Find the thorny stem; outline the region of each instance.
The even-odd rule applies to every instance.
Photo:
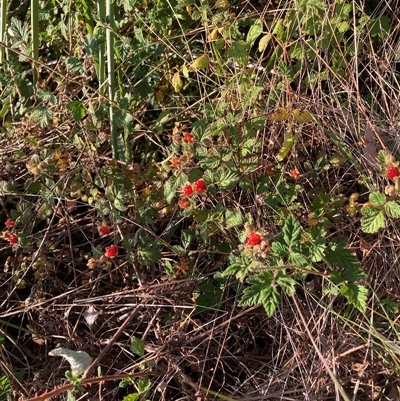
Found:
[[[122,380],[126,379],[130,377],[141,377],[151,375],[159,375],[160,373],[155,372],[151,372],[145,371],[147,372],[141,372],[133,374],[127,374],[113,375],[98,377],[89,378],[83,380],[81,385],[84,386],[114,380]],[[19,401],[44,401],[48,399],[64,392],[72,390],[74,386],[73,382],[62,386],[57,387],[50,391],[25,400],[19,399]]]

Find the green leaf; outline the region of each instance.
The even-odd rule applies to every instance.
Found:
[[[240,178],[238,174],[232,171],[224,169],[223,170],[222,168],[217,170],[216,175],[216,180],[220,189],[224,191],[230,190],[234,188],[238,182]]]
[[[263,52],[266,48],[268,44],[269,43],[271,38],[273,37],[271,33],[269,33],[265,35],[260,39],[258,49],[259,52]]]
[[[68,392],[67,394],[67,398],[66,401],[76,401],[76,399],[73,393],[72,392]]]
[[[38,122],[42,128],[45,128],[53,118],[53,112],[47,107],[43,105],[38,105],[32,114],[33,119]]]
[[[249,30],[246,39],[246,41],[249,45],[251,47],[259,36],[262,34],[263,30],[263,23],[261,19],[256,19],[256,20]]]
[[[231,209],[227,209],[225,212],[225,222],[226,228],[230,229],[231,228],[242,225],[243,221],[242,216],[240,211]]]
[[[278,161],[282,161],[287,157],[293,146],[299,135],[299,133],[297,133],[293,135],[286,138],[279,152],[277,157]]]
[[[76,121],[81,121],[83,118],[87,113],[86,109],[81,101],[75,100],[76,101],[71,101],[66,104],[66,108],[72,112],[73,119]]]
[[[70,57],[65,60],[65,63],[68,70],[76,72],[83,73],[85,70],[82,64],[78,58],[74,57]]]
[[[363,279],[366,279],[367,277],[366,273],[362,270],[361,266],[355,266],[355,265],[350,267],[343,273],[342,277],[347,281],[355,281]],[[359,265],[358,261],[357,262]]]
[[[191,242],[195,236],[195,230],[191,229],[187,229],[189,230],[183,230],[181,235],[181,239],[182,245],[185,250],[188,248]]]
[[[142,340],[134,336],[131,339],[131,344],[130,348],[131,352],[141,357],[144,355],[145,342]]]
[[[121,223],[122,221],[120,212],[115,208],[114,207],[111,211],[110,209],[109,217],[110,221],[114,223]]]
[[[100,216],[104,217],[110,214],[110,207],[109,202],[108,202],[104,199],[101,198],[96,201],[95,206],[96,210],[99,212]]]
[[[370,203],[374,206],[381,206],[385,205],[386,201],[386,196],[383,194],[379,192],[372,192],[374,193],[370,193],[369,198]]]
[[[198,287],[198,289],[195,295],[196,303],[197,307],[196,308],[196,312],[200,312],[212,309],[219,308],[222,299],[223,291],[221,287],[215,285],[212,280],[208,279]]]
[[[284,243],[282,239],[278,239],[278,240],[271,242],[270,246],[271,248],[272,253],[276,256],[282,257],[286,257],[289,255],[289,251],[288,247],[286,243]]]
[[[326,251],[325,259],[329,266],[333,266],[334,265],[340,268],[345,269],[360,269],[360,263],[356,257],[350,249],[345,248],[347,243],[347,239],[343,237],[339,237],[334,239],[330,242]]]
[[[241,41],[234,41],[229,48],[227,52],[228,59],[229,58],[235,60],[238,64],[242,66],[246,66],[248,62],[248,60],[249,54],[248,56],[249,45],[245,41],[239,40]]]
[[[350,29],[350,25],[348,21],[341,21],[335,25],[338,30],[340,33],[344,33]]]
[[[273,35],[277,35],[282,40],[285,33],[284,25],[285,21],[285,20],[281,18],[282,19],[277,20],[273,29],[272,33]]]
[[[183,82],[182,80],[179,72],[176,72],[173,77],[172,80],[172,85],[174,89],[175,92],[177,93],[181,91],[183,87]]]
[[[188,176],[188,181],[191,183],[193,183],[198,180],[202,178],[204,179],[204,172],[201,170],[196,168],[192,168]],[[205,179],[205,181],[208,181],[208,179]]]
[[[400,206],[397,202],[391,201],[390,201],[386,203],[384,207],[386,212],[388,216],[395,218],[399,218],[400,216]]]
[[[145,224],[149,225],[154,224],[153,215],[154,217],[155,212],[153,208],[149,205],[143,205],[142,209],[141,207],[140,213],[137,217],[137,222],[141,224]],[[119,207],[125,207],[124,205],[118,204]]]
[[[41,100],[49,102],[53,104],[53,105],[57,104],[57,99],[52,93],[39,89],[37,91],[37,95]]]
[[[201,167],[205,169],[215,169],[220,165],[221,161],[221,157],[218,155],[212,155],[204,158],[199,161]]]
[[[306,244],[308,251],[308,255],[310,259],[310,261],[314,263],[322,261],[324,257],[326,248],[326,243],[325,238],[321,237],[316,237],[318,238],[312,238],[309,242],[308,240]]]
[[[386,164],[386,159],[388,156],[388,152],[384,150],[380,149],[378,153],[378,162],[381,167],[384,167]]]
[[[123,401],[136,401],[140,399],[141,398],[141,394],[139,393],[134,393],[130,394],[126,396],[121,400]]]
[[[331,271],[330,278],[331,276],[331,281],[335,284],[339,284],[347,281],[349,282],[353,282],[359,280],[364,279],[367,277],[363,270],[362,270],[360,266],[353,266],[349,268],[342,274],[335,270]]]
[[[301,227],[299,223],[295,218],[293,215],[289,215],[289,216],[286,221],[282,230],[282,234],[284,242],[291,248],[298,246],[301,236]]]
[[[196,71],[200,69],[203,69],[208,67],[210,63],[210,60],[208,56],[206,55],[202,55],[196,59],[190,64],[190,68]]]
[[[149,391],[151,387],[151,382],[149,378],[147,377],[143,377],[142,379],[141,377],[137,383],[137,388],[139,392],[139,393],[143,394]]]
[[[289,53],[291,59],[296,60],[302,60],[306,57],[306,53],[304,51],[304,45],[303,47],[300,43],[296,43],[295,45],[290,48]]]
[[[125,194],[125,190],[123,186],[121,185],[115,186],[117,185],[113,185],[106,188],[105,194],[108,200],[114,205],[117,210],[121,211],[125,211],[127,208],[125,204],[126,203]]]
[[[250,286],[245,289],[242,297],[239,303],[240,306],[250,306],[262,304],[268,316],[271,317],[280,303],[281,297],[277,288],[272,283],[274,278],[272,272],[267,271],[254,276],[250,276],[248,280]]]
[[[313,120],[313,116],[312,115],[308,110],[304,110],[302,111],[298,109],[294,109],[292,112],[294,121],[295,121],[299,123],[307,123],[312,121]]]
[[[249,272],[250,262],[245,256],[239,257],[232,254],[229,259],[229,264],[228,268],[224,270],[221,274],[221,277],[226,277],[231,275],[235,276],[238,280],[243,281],[246,276],[247,276]]]
[[[361,228],[363,232],[368,233],[377,233],[380,229],[385,227],[385,220],[383,211],[370,206],[366,206],[361,209],[363,215],[361,219]]]
[[[171,182],[169,181],[167,181],[164,186],[163,191],[164,189],[164,195],[165,199],[168,204],[172,204],[171,203],[175,197],[176,193],[176,186],[171,184]]]
[[[296,293],[295,292],[296,281],[292,278],[283,274],[284,273],[280,273],[277,278],[276,281],[278,285],[280,285],[283,290],[287,295],[292,296]]]
[[[165,263],[165,270],[166,274],[170,277],[173,277],[176,271],[175,267],[169,262],[171,261],[166,260]]]
[[[386,37],[391,30],[391,23],[390,19],[387,15],[383,15],[383,16],[376,18],[371,18],[369,23],[369,27],[368,31],[370,35],[374,37],[378,37],[382,39]]]
[[[188,79],[189,77],[189,70],[187,66],[185,65],[183,65],[182,69],[182,73],[185,78]]]
[[[266,284],[264,280],[260,280],[259,277],[261,274],[254,276],[250,276],[248,280],[250,286],[245,289],[243,293],[242,297],[239,303],[239,306],[252,306],[261,304],[262,300],[262,292],[269,288],[269,290],[272,286],[271,284],[273,280],[273,276],[270,272],[266,272],[269,276]]]
[[[288,257],[288,263],[293,264],[293,265],[309,269],[311,269],[311,266],[307,259],[302,254],[295,252],[289,252]]]
[[[158,249],[153,249],[147,244],[145,245],[139,245],[138,248],[138,253],[139,261],[142,265],[146,265],[155,263],[159,261],[161,259],[162,255],[160,250]]]
[[[313,8],[318,9],[322,11],[324,10],[326,6],[322,0],[308,0],[303,3],[306,5],[306,10],[312,13],[312,11],[316,11],[315,12],[318,10],[313,10]]]
[[[0,379],[0,400],[2,400],[6,401],[7,399],[6,395],[11,389],[11,382],[8,378],[7,376],[1,376]]]
[[[342,285],[341,290],[341,294],[354,306],[361,311],[365,312],[367,305],[368,290],[365,286],[353,283],[350,283]]]

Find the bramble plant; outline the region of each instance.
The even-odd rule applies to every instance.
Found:
[[[392,155],[383,150],[378,153],[378,161],[382,169],[382,175],[394,181],[395,185],[387,185],[385,189],[385,193],[379,192],[371,192],[368,197],[368,202],[363,205],[361,209],[362,218],[361,219],[361,228],[366,233],[374,233],[386,227],[387,223],[387,218],[400,218],[400,214],[399,179],[399,170],[395,163],[397,163]]]
[[[347,239],[339,237],[327,243],[327,224],[321,223],[304,230],[296,219],[290,214],[282,228],[282,233],[275,239],[269,241],[267,250],[262,251],[254,247],[261,244],[261,235],[254,233],[249,235],[247,242],[251,247],[243,247],[241,254],[232,254],[230,258],[230,264],[221,276],[233,275],[241,281],[246,280],[249,285],[244,291],[239,304],[243,306],[262,304],[268,316],[272,316],[281,301],[281,290],[290,296],[294,296],[297,281],[310,275],[320,275],[326,279],[327,283],[324,290],[343,296],[353,305],[362,311],[366,311],[368,290],[362,282],[366,277],[359,262],[352,252],[346,248]],[[317,267],[322,263],[328,268],[321,272]]]

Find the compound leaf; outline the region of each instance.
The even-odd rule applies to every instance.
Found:
[[[385,220],[383,211],[374,207],[366,206],[361,210],[363,215],[361,219],[361,228],[363,232],[368,233],[377,233],[380,229],[385,227]]]
[[[361,311],[365,312],[367,306],[367,302],[368,290],[365,286],[353,283],[346,283],[341,288],[341,294],[354,306]]]

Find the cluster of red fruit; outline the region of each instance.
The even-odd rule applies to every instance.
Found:
[[[188,184],[183,187],[182,189],[182,193],[184,196],[179,202],[179,206],[182,208],[187,208],[190,206],[190,202],[189,197],[193,195],[195,193],[200,194],[206,192],[207,188],[207,186],[204,180],[205,179],[199,179],[192,184]]]
[[[9,241],[10,245],[14,245],[18,243],[18,236],[9,231],[6,231],[3,233],[3,237],[7,240]],[[14,220],[9,218],[9,219],[6,220],[5,225],[7,229],[13,228],[15,224],[15,222]]]
[[[107,247],[106,246],[105,255],[105,256],[109,258],[113,258],[118,255],[118,248],[116,245],[112,245]],[[107,222],[103,221],[101,225],[98,228],[100,235],[105,236],[110,234],[111,232],[111,230]]]
[[[183,135],[182,140],[184,142],[187,144],[189,144],[193,143],[194,139],[194,136],[191,134],[187,133]],[[171,166],[173,167],[177,167],[181,164],[181,160],[179,156],[174,156],[171,160]]]

